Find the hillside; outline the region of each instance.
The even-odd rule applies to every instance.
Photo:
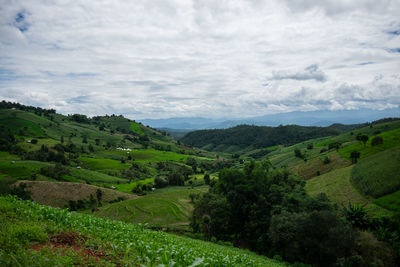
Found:
[[[284,263],[269,259],[248,251],[164,233],[146,230],[142,225],[135,225],[76,213],[72,213],[62,209],[56,209],[27,201],[21,201],[11,197],[0,197],[0,265],[5,266],[86,266],[90,265],[101,266],[116,265],[120,266],[131,265],[155,266],[160,265],[169,266],[175,264],[182,266],[197,266],[201,265],[222,266],[288,266]]]
[[[118,200],[119,199],[128,199],[137,198],[137,196],[110,189],[100,187],[81,183],[59,182],[37,181],[20,180],[16,184],[17,186],[22,183],[26,184],[28,189],[31,193],[31,199],[40,204],[55,207],[59,207],[61,208],[68,207],[68,201],[72,200],[74,201],[83,200],[90,201],[90,194],[96,199],[96,190],[102,190],[102,202],[106,203]]]
[[[393,214],[400,211],[399,188],[400,120],[386,119],[367,124],[355,125],[334,124],[330,127],[305,127],[293,125],[274,127],[240,126],[224,130],[195,131],[186,135],[200,144],[200,149],[170,138],[167,133],[161,132],[120,116],[100,116],[89,118],[80,114],[65,116],[51,110],[8,104],[6,108],[0,109],[0,195],[11,194],[49,206],[67,208],[75,213],[36,206],[7,197],[0,199],[0,218],[9,218],[8,207],[26,205],[30,216],[27,224],[15,220],[16,226],[7,223],[3,232],[13,234],[23,223],[23,240],[5,241],[8,237],[0,234],[1,243],[23,249],[13,254],[17,262],[26,259],[26,255],[34,255],[39,262],[43,256],[84,266],[89,261],[105,265],[109,263],[124,265],[127,261],[145,265],[167,264],[172,259],[183,264],[226,266],[268,266],[280,263],[236,249],[231,251],[232,244],[275,258],[320,265],[336,263],[342,256],[351,261],[350,255],[360,256],[365,264],[368,260],[356,244],[364,242],[371,246],[375,241],[359,240],[358,227],[364,227],[392,246],[383,257],[377,248],[374,262],[378,263],[395,255],[396,241],[388,236],[378,236],[380,229],[396,233]],[[213,243],[156,233],[144,229],[143,224],[148,228],[175,232],[195,238],[212,241]],[[343,214],[353,212],[350,207],[360,208],[358,217],[366,211],[364,226]],[[66,257],[60,258],[47,247],[62,246],[70,252]],[[73,238],[72,248],[79,247],[91,256],[83,256],[63,243],[63,237]],[[124,230],[137,227],[141,234],[125,236],[117,230],[116,224]],[[95,232],[87,232],[97,224],[107,226],[95,230],[116,234],[110,239]],[[176,256],[176,247],[185,255],[192,249],[198,251],[198,256]],[[37,211],[53,214],[35,219]],[[326,234],[319,235],[315,228],[327,230]],[[355,159],[350,154],[356,150],[361,154]],[[331,242],[339,242],[340,246],[330,249]],[[0,253],[9,253],[1,244]],[[108,218],[120,222],[111,225]],[[166,251],[168,246],[173,246],[172,253]],[[221,250],[214,243],[224,244]],[[88,242],[99,246],[87,247]],[[68,227],[61,226],[65,219]],[[53,219],[58,224],[51,227]],[[105,238],[109,243],[103,245]]]
[[[190,215],[193,208],[189,195],[194,194],[198,195],[207,191],[209,187],[199,187],[192,189],[186,188],[176,188],[173,190],[159,192],[146,195],[136,199],[128,200],[112,204],[105,207],[102,207],[94,213],[96,216],[105,217],[131,223],[147,223],[152,227],[165,227],[180,228],[184,227],[188,229]]]
[[[22,190],[31,192],[31,198],[39,203],[57,207],[66,207],[84,212],[101,205],[101,209],[107,208],[109,217],[118,218],[118,213],[109,207],[110,203],[137,198],[137,194],[144,195],[151,192],[157,187],[156,193],[163,187],[178,186],[175,191],[188,188],[190,179],[194,186],[205,184],[200,182],[205,172],[212,173],[223,167],[203,152],[186,146],[179,145],[164,133],[123,117],[114,115],[89,118],[85,115],[77,114],[65,116],[49,110],[2,101],[0,105],[0,174],[1,194],[16,192],[22,194],[19,187],[22,182],[28,186]],[[175,216],[174,211],[168,208],[163,212],[155,214],[151,219],[163,221],[165,216]],[[180,223],[188,224],[189,208],[185,209],[184,216]],[[133,221],[142,223],[147,220],[139,216]],[[96,194],[99,189],[102,193],[100,204]],[[146,197],[141,202],[147,210]],[[186,193],[183,197],[185,204],[189,199]],[[150,193],[149,202],[155,197]],[[163,184],[156,184],[158,178]],[[174,177],[174,181],[169,181],[170,177]],[[175,196],[173,192],[167,196]],[[12,185],[17,185],[15,191]]]
[[[333,128],[325,127],[308,127],[293,125],[274,127],[253,126],[245,125],[242,125],[223,130],[204,130],[194,131],[189,133],[179,140],[187,145],[198,147],[211,151],[228,152],[236,152],[242,150],[247,150],[247,151],[259,148],[264,148],[277,145],[288,145],[298,143],[306,140],[325,136],[338,135],[341,131]]]

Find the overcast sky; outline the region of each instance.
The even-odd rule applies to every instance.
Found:
[[[283,0],[273,1],[249,0],[243,1],[191,0],[73,1],[14,1],[0,0],[0,98],[30,105],[53,108],[62,113],[81,113],[89,115],[122,114],[133,119],[197,116],[214,117],[243,117],[293,111],[358,109],[362,108],[381,109],[398,107],[400,103],[400,0]]]

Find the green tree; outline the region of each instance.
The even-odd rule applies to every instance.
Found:
[[[210,184],[210,175],[209,174],[205,174],[203,179],[204,179],[205,184],[208,185]]]
[[[371,141],[371,145],[374,146],[379,145],[383,143],[383,138],[380,136],[375,136]]]
[[[101,189],[97,189],[96,192],[96,197],[99,205],[101,204],[101,200],[102,200],[103,193]]]
[[[360,152],[356,151],[352,151],[350,155],[350,157],[352,160],[353,165],[355,163],[357,163],[357,159],[360,158]]]

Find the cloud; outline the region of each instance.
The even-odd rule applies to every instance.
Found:
[[[318,65],[314,64],[305,68],[304,71],[294,73],[289,71],[273,71],[272,79],[275,80],[283,80],[287,79],[300,80],[315,80],[321,82],[322,82],[326,81],[326,77],[325,73],[318,69]]]
[[[146,0],[138,1],[83,1],[65,2],[0,0],[0,98],[32,105],[55,108],[61,113],[84,113],[89,115],[124,114],[134,119],[189,116],[230,117],[254,116],[286,111],[368,107],[373,108],[392,107],[400,104],[398,71],[400,67],[400,35],[399,0],[338,1],[294,0],[277,1]]]

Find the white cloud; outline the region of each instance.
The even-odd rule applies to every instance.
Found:
[[[124,114],[132,118],[186,116],[249,116],[280,112],[300,110],[374,108],[394,107],[400,104],[400,80],[398,74],[400,67],[400,36],[399,1],[320,1],[310,0],[264,1],[145,0],[141,1],[16,1],[0,0],[0,98],[53,108],[64,113],[79,112],[94,115],[107,113]]]

